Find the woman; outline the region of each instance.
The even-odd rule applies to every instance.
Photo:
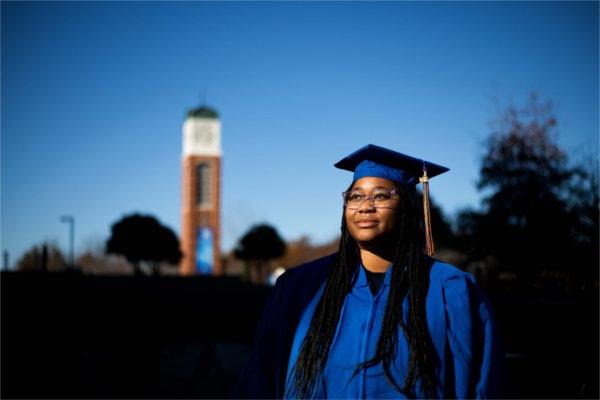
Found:
[[[502,360],[488,305],[470,274],[427,256],[433,249],[429,227],[428,200],[424,204],[426,240],[423,240],[423,218],[417,201],[416,184],[444,172],[446,168],[373,145],[367,145],[335,164],[338,168],[354,171],[352,184],[344,194],[344,204],[339,251],[335,254],[289,270],[279,278],[259,324],[253,357],[238,386],[236,396],[258,398],[471,398],[498,397],[499,368]],[[427,185],[423,193],[427,200]]]

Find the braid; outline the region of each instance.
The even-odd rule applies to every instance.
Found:
[[[389,365],[394,361],[397,342],[397,333],[396,326],[400,326],[409,344],[409,362],[407,374],[404,386],[401,391],[410,396],[415,396],[417,378],[421,384],[422,394],[427,397],[435,397],[436,376],[435,371],[436,366],[434,356],[433,347],[429,333],[426,315],[426,297],[428,289],[428,282],[429,269],[424,258],[420,215],[414,187],[399,187],[403,201],[401,211],[401,229],[398,237],[396,254],[392,267],[391,286],[385,313],[384,320],[393,320],[394,324],[392,330],[383,330],[378,342],[388,342],[387,346],[378,346],[378,350],[388,348],[388,353],[382,353],[385,374],[388,380],[398,387],[389,371]],[[409,313],[406,324],[403,313],[402,303],[407,294],[409,301]]]
[[[398,214],[398,229],[391,274],[390,292],[387,301],[380,335],[378,340],[374,357],[356,366],[355,375],[362,369],[381,363],[387,380],[396,390],[410,397],[416,397],[416,383],[420,380],[423,396],[434,397],[436,384],[435,371],[436,364],[426,318],[425,301],[428,288],[428,266],[424,257],[420,215],[414,186],[399,186],[398,191],[403,202]],[[351,280],[358,265],[358,245],[349,233],[346,225],[344,208],[342,219],[340,244],[336,259],[325,284],[324,292],[316,306],[307,334],[301,346],[294,373],[289,397],[306,398],[314,397],[317,380],[323,373],[345,298],[352,286]],[[400,327],[409,345],[409,359],[407,375],[402,387],[393,378],[390,368],[397,354],[397,337],[398,327]],[[402,304],[407,295],[409,300],[409,315],[405,319]]]

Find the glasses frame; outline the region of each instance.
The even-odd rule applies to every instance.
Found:
[[[361,201],[359,205],[355,207],[348,207],[346,199],[347,194],[352,192],[352,190],[348,190],[343,192],[342,193],[344,207],[350,210],[357,210],[361,208],[366,200],[370,200],[372,207],[377,208],[390,208],[389,204],[385,206],[376,205],[375,201],[373,197],[374,193],[365,196],[365,198]],[[378,190],[385,190],[390,192],[392,196],[397,196],[394,198],[399,198],[399,194],[396,189],[375,189]]]

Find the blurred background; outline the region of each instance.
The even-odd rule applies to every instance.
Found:
[[[493,302],[503,339],[514,398],[598,398],[599,136],[599,8],[594,2],[1,2],[1,228],[2,398],[226,398],[249,356],[258,318],[272,285],[284,270],[337,250],[343,192],[352,179],[349,173],[333,168],[333,163],[370,142],[449,167],[451,171],[430,181],[436,257],[472,273]]]

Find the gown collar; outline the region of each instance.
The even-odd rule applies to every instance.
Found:
[[[359,261],[357,269],[355,273],[355,282],[353,286],[352,292],[353,292],[361,297],[366,297],[370,298],[374,297],[370,291],[366,273],[364,265]],[[392,265],[391,263],[385,274],[384,280],[382,286],[379,290],[379,294],[384,290],[390,286],[392,271]]]

